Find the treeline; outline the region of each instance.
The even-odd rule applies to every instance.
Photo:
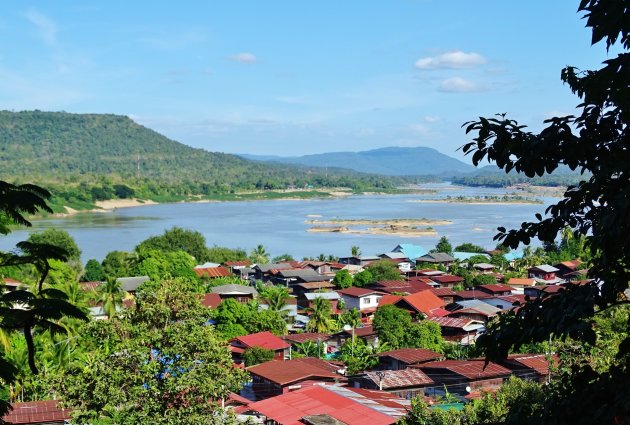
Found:
[[[462,185],[476,187],[494,187],[501,188],[511,186],[518,184],[528,184],[540,186],[555,187],[564,187],[577,184],[581,181],[589,178],[578,173],[560,173],[531,178],[521,174],[511,173],[498,173],[481,174],[470,176],[466,176],[454,177],[451,179],[452,183]]]
[[[347,187],[357,191],[392,188],[410,182],[405,178],[365,174],[342,169],[322,169],[255,162],[229,154],[210,152],[185,146],[136,123],[127,117],[108,114],[74,114],[61,112],[24,111],[20,112],[0,111],[0,160],[7,164],[20,164],[20,172],[16,173],[12,167],[4,167],[0,172],[0,177],[18,183],[34,183],[48,187],[57,199],[52,201],[55,208],[59,205],[80,206],[104,199],[136,197],[170,199],[194,195],[209,196],[244,190],[274,190],[290,188],[304,188]]]

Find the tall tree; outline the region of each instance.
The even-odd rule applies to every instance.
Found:
[[[165,252],[184,251],[193,257],[197,263],[202,263],[209,260],[209,251],[207,247],[205,238],[200,232],[177,227],[173,227],[164,231],[162,235],[150,237],[136,246],[135,251],[139,253],[148,250],[155,250]]]
[[[251,261],[256,264],[268,264],[270,255],[262,244],[258,244],[256,248],[251,251],[250,256]]]
[[[96,292],[96,300],[102,304],[103,311],[106,313],[109,318],[113,318],[117,310],[122,304],[124,293],[122,286],[116,279],[109,279],[97,287]]]
[[[62,248],[67,254],[68,259],[76,262],[80,261],[81,251],[72,236],[66,231],[62,229],[49,228],[43,231],[34,233],[29,236],[28,241],[37,244],[46,244],[56,246]]]
[[[323,333],[332,332],[335,328],[335,323],[332,317],[332,309],[330,301],[321,297],[316,297],[313,301],[311,306],[307,310],[309,317],[309,321],[306,327],[308,331]]]
[[[580,99],[580,115],[555,117],[545,120],[546,127],[538,133],[531,132],[503,114],[495,118],[484,118],[466,124],[466,132],[476,134],[473,141],[463,146],[463,152],[471,154],[475,166],[486,158],[507,172],[513,170],[531,177],[552,172],[562,165],[583,173],[584,180],[568,188],[563,199],[547,208],[547,215],[537,214],[536,221],[522,224],[519,229],[509,230],[500,227],[496,237],[502,244],[515,248],[521,243],[529,244],[534,237],[543,242],[552,241],[569,225],[576,236],[583,236],[593,258],[589,276],[598,280],[590,285],[570,285],[558,294],[531,301],[518,310],[503,314],[478,341],[490,359],[500,358],[530,342],[540,342],[551,338],[572,339],[586,346],[595,346],[599,337],[593,327],[594,317],[620,303],[627,303],[624,293],[630,280],[630,241],[627,237],[630,227],[630,137],[630,71],[630,9],[624,0],[581,0],[578,8],[586,20],[586,26],[592,28],[592,44],[604,41],[611,56],[600,69],[582,71],[570,66],[562,69],[561,79]],[[544,410],[544,422],[581,424],[627,422],[630,417],[630,393],[627,389],[630,381],[630,336],[620,343],[616,362],[605,371],[597,370],[588,362],[575,366],[571,373],[562,375],[553,385]]]

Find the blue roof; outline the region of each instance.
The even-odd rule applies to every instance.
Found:
[[[523,254],[524,255],[522,251],[511,251],[511,252],[504,254],[504,258],[508,261],[512,261],[523,258]]]
[[[401,252],[408,258],[412,260],[427,254],[429,252],[425,248],[419,245],[409,244],[400,244],[391,251],[396,252]]]
[[[488,254],[482,253],[474,253],[466,252],[456,251],[451,255],[455,258],[460,261],[465,261],[474,256],[478,256],[479,255],[483,256],[487,258],[491,258]]]

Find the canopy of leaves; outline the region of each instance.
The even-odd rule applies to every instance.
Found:
[[[200,232],[176,227],[165,230],[163,234],[159,236],[153,236],[140,243],[135,249],[136,252],[141,253],[151,250],[166,252],[183,251],[187,253],[191,256],[200,264],[209,260],[209,253],[206,244],[205,238]]]
[[[28,241],[32,243],[53,245],[61,248],[66,251],[69,260],[80,261],[81,252],[73,237],[66,231],[62,229],[49,228],[44,231],[33,233],[29,236]]]
[[[246,367],[247,367],[273,360],[274,356],[274,351],[261,347],[254,346],[249,348],[244,351],[243,358]]]
[[[412,322],[412,318],[408,312],[393,305],[386,305],[377,309],[373,322],[374,329],[379,333],[379,340],[386,343],[393,349],[409,347],[416,348],[423,348],[439,352],[441,352],[444,342],[441,333],[441,328],[437,323],[429,321]]]
[[[372,276],[372,282],[376,281],[393,280],[404,280],[396,264],[388,260],[384,259],[373,262],[366,266],[366,270],[369,270]]]

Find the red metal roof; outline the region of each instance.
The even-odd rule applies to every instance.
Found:
[[[430,290],[426,290],[411,294],[406,296],[401,300],[396,303],[397,305],[404,301],[412,307],[418,312],[421,312],[427,315],[431,315],[431,310],[443,307],[445,304],[443,300],[438,297]]]
[[[290,345],[280,338],[270,332],[266,331],[237,337],[230,340],[230,344],[240,344],[247,348],[256,346],[272,350],[274,351],[289,348]]]
[[[201,277],[212,278],[225,277],[232,276],[231,272],[226,267],[218,266],[220,267],[198,268],[193,269],[198,276]]]
[[[444,284],[451,283],[455,283],[462,282],[464,279],[461,277],[453,275],[443,275],[441,276],[431,276],[431,280],[437,283]]]
[[[93,281],[89,282],[79,282],[79,284],[82,290],[87,291],[92,291],[96,290],[98,286],[99,286],[103,283],[102,282],[96,281]],[[5,279],[5,283],[6,281],[8,279]],[[19,282],[15,281],[16,282],[19,284]]]
[[[39,401],[16,403],[12,404],[13,410],[2,418],[5,421],[12,424],[26,424],[55,423],[63,424],[65,420],[70,419],[70,410],[57,408],[58,400],[44,400]]]
[[[449,288],[431,288],[429,290],[439,297],[451,297],[456,295],[456,293]]]
[[[434,360],[442,357],[442,354],[427,349],[417,348],[404,348],[400,349],[392,350],[384,352],[377,354],[381,357],[390,357],[400,361],[408,364],[412,364]]]
[[[378,303],[378,307],[380,307],[386,305],[394,304],[403,298],[402,296],[396,295],[387,294],[380,298]]]
[[[539,374],[544,376],[549,374],[549,362],[544,354],[511,354],[513,355],[508,355],[507,359],[509,363],[520,365],[522,369],[523,368],[531,369],[535,371]],[[557,356],[552,357],[552,362],[557,364],[558,360]]]
[[[241,260],[239,261],[228,261],[223,263],[225,266],[230,267],[247,267],[252,265],[252,262],[249,260]]]
[[[358,327],[354,329],[355,336],[358,337],[366,337],[374,335],[378,334],[377,333],[374,329],[372,325],[367,325],[369,326]],[[352,335],[352,330],[344,331],[348,334]]]
[[[465,300],[468,299],[482,299],[491,298],[492,296],[493,295],[476,290],[466,290],[462,291],[457,291],[455,292],[456,296],[461,298]]]
[[[447,317],[431,317],[426,320],[429,320],[435,322],[442,327],[448,327],[462,329],[466,326],[472,322],[481,323],[472,319],[463,318]]]
[[[446,370],[464,377],[471,380],[507,376],[511,374],[510,370],[491,362],[486,366],[484,360],[446,360],[434,362],[424,363],[412,366],[419,368],[431,376],[431,371],[440,370]]]
[[[293,343],[303,343],[307,341],[317,342],[318,341],[326,341],[330,339],[331,335],[323,333],[306,332],[308,333],[291,334],[284,336],[284,339]]]
[[[281,395],[251,404],[250,408],[261,413],[269,419],[273,420],[282,425],[303,425],[301,419],[305,416],[320,414],[327,414],[348,425],[387,425],[394,424],[398,418],[379,412],[374,408],[365,406],[351,397],[347,397],[320,386],[314,386]],[[346,389],[356,395],[361,394],[353,389]]]
[[[206,307],[212,308],[216,308],[218,307],[222,300],[219,294],[210,293],[208,294],[204,294],[201,301],[202,305]]]
[[[336,291],[341,294],[353,297],[361,297],[370,295],[374,294],[381,295],[386,295],[383,292],[372,289],[357,287],[350,287]]]
[[[345,380],[345,377],[335,372],[342,367],[337,366],[320,359],[314,358],[299,358],[290,360],[284,361],[273,360],[246,368],[250,373],[282,386],[308,379],[318,378],[328,380]]]
[[[381,385],[381,389],[389,389],[411,387],[425,386],[434,384],[434,381],[419,369],[409,368],[401,370],[389,370],[377,372],[366,372],[366,376],[377,385]],[[382,378],[378,375],[379,373],[383,373]]]
[[[508,282],[508,285],[516,285],[531,286],[535,286],[536,282],[533,278],[510,278]]]
[[[484,285],[480,285],[478,289],[483,290],[493,293],[511,292],[512,288],[509,286],[501,284],[488,284]]]

